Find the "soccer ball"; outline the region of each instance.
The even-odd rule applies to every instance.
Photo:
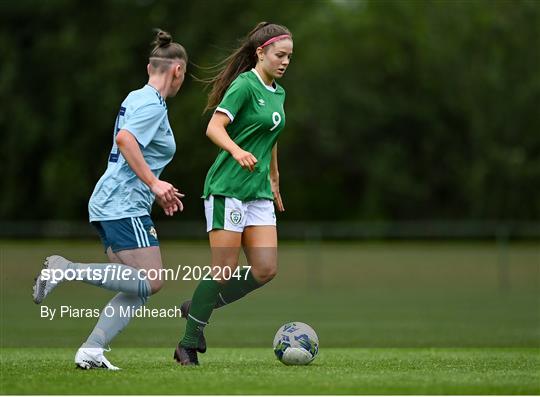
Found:
[[[273,343],[274,352],[277,358],[283,363],[287,365],[306,365],[313,361],[318,353],[319,343],[318,338],[314,330],[307,324],[300,322],[293,322],[285,324],[279,328],[275,336]]]

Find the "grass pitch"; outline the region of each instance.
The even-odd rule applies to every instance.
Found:
[[[255,348],[215,348],[201,356],[202,366],[195,368],[180,367],[172,361],[172,348],[117,348],[107,355],[113,363],[122,367],[122,371],[115,372],[102,370],[81,371],[74,368],[73,359],[74,351],[66,348],[44,349],[10,349],[3,351],[2,366],[2,394],[249,394],[540,394],[540,356],[537,349],[510,348],[490,348],[486,349],[456,348],[427,349],[423,348],[359,349],[325,348],[311,365],[302,367],[286,367],[273,357],[271,349]]]
[[[40,307],[31,301],[31,286],[45,256],[57,253],[80,262],[104,262],[105,258],[97,241],[50,241],[0,241],[0,302],[1,316],[0,339],[0,393],[7,394],[540,394],[540,253],[538,243],[512,244],[503,247],[494,243],[427,243],[423,242],[357,243],[283,243],[280,247],[280,270],[277,278],[268,285],[238,302],[215,311],[206,332],[210,351],[200,357],[202,365],[198,368],[179,368],[172,360],[173,348],[184,331],[185,320],[177,318],[137,318],[114,340],[108,358],[123,369],[120,373],[75,370],[73,360],[77,348],[86,338],[97,319],[69,317],[51,320],[40,317]],[[312,365],[305,367],[285,367],[274,358],[271,347],[272,339],[279,326],[288,321],[303,321],[314,327],[321,342],[320,355]],[[43,304],[55,308],[68,304],[74,308],[101,309],[115,293],[77,282],[60,285]],[[206,243],[166,242],[161,243],[165,267],[209,264],[209,251]],[[171,279],[148,303],[149,308],[172,308],[191,296],[196,283]]]

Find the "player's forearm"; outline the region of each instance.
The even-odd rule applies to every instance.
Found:
[[[211,121],[208,126],[206,133],[207,136],[214,144],[232,154],[237,151],[242,149],[231,139],[226,130],[223,126],[217,123],[214,123]]]
[[[121,153],[130,167],[140,180],[141,179],[147,186],[151,187],[157,180],[156,176],[152,172],[145,160],[135,137],[130,133],[122,129],[117,135],[116,142]]]

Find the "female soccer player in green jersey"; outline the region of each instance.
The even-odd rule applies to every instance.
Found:
[[[185,334],[175,350],[174,359],[182,365],[198,365],[197,352],[207,351],[203,333],[214,308],[229,304],[271,280],[277,272],[277,237],[274,207],[279,211],[285,211],[279,191],[279,179],[277,155],[277,139],[285,124],[284,102],[285,91],[275,80],[282,77],[289,65],[293,49],[292,35],[286,27],[262,21],[248,34],[241,47],[225,60],[223,69],[211,81],[213,87],[210,93],[207,108],[215,111],[208,125],[206,134],[221,150],[206,177],[203,196],[214,271],[212,279],[201,281],[195,291],[191,301],[183,302],[182,311],[187,320]],[[237,269],[240,248],[244,248],[251,269],[229,279],[230,270]]]
[[[172,159],[176,148],[174,136],[168,120],[166,98],[176,96],[183,82],[187,63],[187,53],[181,45],[173,42],[169,33],[158,30],[147,68],[149,79],[145,86],[130,93],[121,104],[113,132],[113,144],[105,172],[96,185],[89,202],[89,216],[101,239],[110,263],[75,263],[57,255],[47,257],[42,271],[36,279],[33,296],[34,302],[40,304],[53,290],[61,282],[77,279],[96,286],[118,292],[102,312],[96,326],[76,353],[75,362],[78,367],[84,369],[103,368],[111,370],[120,369],[108,362],[103,353],[108,344],[129,322],[135,310],[145,304],[150,295],[160,290],[162,283],[161,277],[154,277],[162,267],[162,262],[157,234],[150,216],[152,206],[155,199],[169,217],[184,208],[180,199],[183,195],[171,184],[159,179],[161,172]],[[148,278],[145,271],[153,271]]]

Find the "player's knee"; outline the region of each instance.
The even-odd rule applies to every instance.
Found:
[[[259,283],[264,284],[268,283],[270,281],[276,276],[277,272],[277,265],[273,265],[275,266],[267,266],[262,269],[257,273],[256,278]]]
[[[151,290],[152,294],[156,294],[163,286],[163,281],[159,279],[155,280],[151,280],[150,283]]]

